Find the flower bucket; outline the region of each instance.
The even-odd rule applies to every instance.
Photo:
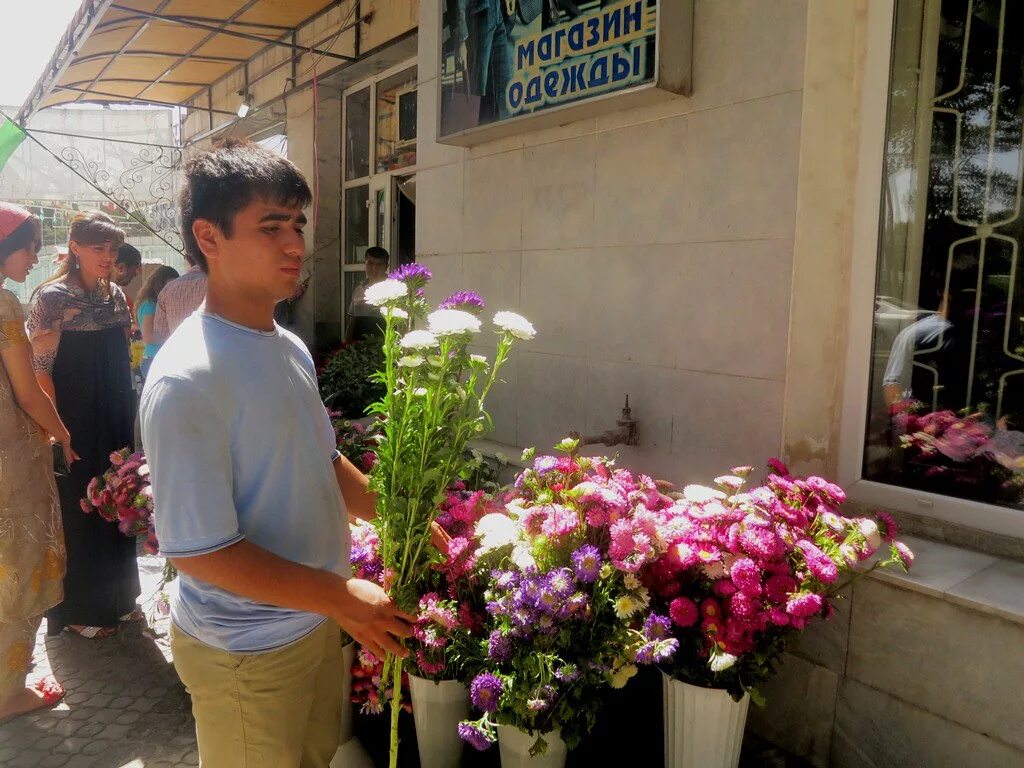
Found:
[[[509,725],[497,725],[500,758],[502,768],[561,768],[565,767],[568,752],[566,744],[561,738],[558,730],[544,733],[543,737],[548,746],[544,755],[530,756],[530,750],[536,741],[537,735]]]
[[[409,674],[408,678],[421,768],[457,768],[462,761],[463,743],[458,734],[458,723],[470,717],[470,701],[468,689],[462,683],[453,680],[436,682]]]
[[[734,768],[738,766],[749,703],[749,694],[737,702],[724,690],[699,687],[663,675],[665,768]]]
[[[341,715],[341,723],[339,745],[335,755],[330,764],[330,768],[373,768],[373,762],[359,740],[354,734],[353,717],[353,711],[351,699],[351,670],[355,659],[356,645],[353,641],[342,648],[342,660],[344,672],[343,681]]]

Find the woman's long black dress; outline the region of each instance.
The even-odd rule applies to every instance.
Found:
[[[72,435],[72,446],[81,459],[71,465],[70,474],[57,478],[67,550],[67,569],[64,585],[64,601],[47,613],[49,634],[56,634],[69,625],[117,627],[119,618],[134,611],[140,591],[135,539],[122,534],[115,523],[105,521],[95,513],[84,513],[81,506],[89,481],[109,469],[111,453],[133,444],[135,400],[131,384],[130,361],[126,330],[131,318],[123,295],[116,286],[111,286],[111,297],[99,293],[89,294],[73,284],[59,283],[43,289],[28,325],[33,338],[48,330],[59,330],[59,340],[52,358],[52,375],[59,414]]]

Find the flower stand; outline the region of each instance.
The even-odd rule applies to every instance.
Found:
[[[568,752],[567,747],[557,730],[542,734],[548,746],[544,755],[530,756],[530,750],[536,741],[536,734],[528,733],[516,727],[498,724],[497,729],[501,764],[502,768],[561,768],[565,766]]]
[[[330,768],[373,768],[373,762],[354,733],[353,722],[353,712],[351,698],[351,672],[356,652],[356,645],[353,641],[342,648],[342,660],[344,672],[342,696],[341,725],[339,746],[330,764]]]
[[[749,702],[748,694],[738,703],[724,690],[699,687],[663,675],[665,768],[734,768],[738,767]]]
[[[468,689],[462,683],[452,680],[436,682],[409,674],[408,678],[421,768],[457,768],[461,763],[464,744],[458,734],[458,723],[470,717],[470,701]]]

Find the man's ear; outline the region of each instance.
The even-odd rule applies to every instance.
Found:
[[[216,259],[219,255],[219,244],[218,240],[219,230],[216,225],[209,221],[204,219],[196,219],[192,224],[192,232],[197,244],[207,259]]]

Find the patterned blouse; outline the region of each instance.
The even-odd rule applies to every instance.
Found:
[[[31,311],[27,325],[33,348],[33,364],[36,372],[51,375],[56,357],[62,331],[96,331],[114,327],[130,328],[131,314],[125,295],[119,286],[109,283],[110,295],[106,296],[106,290],[101,286],[90,292],[73,282],[66,280],[45,287],[41,290]]]

